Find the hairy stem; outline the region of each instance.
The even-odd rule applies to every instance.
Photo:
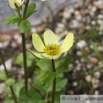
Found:
[[[7,70],[3,57],[1,50],[0,51],[0,55],[2,62],[3,63],[6,74],[7,78],[9,79],[8,71]],[[19,103],[18,102],[16,97],[12,86],[10,86],[10,89],[15,102],[15,103]]]
[[[55,77],[53,82],[53,86],[52,97],[52,102],[50,103],[54,103],[55,97],[56,84],[56,77]],[[52,58],[52,66],[53,72],[56,72],[55,67],[54,60]]]

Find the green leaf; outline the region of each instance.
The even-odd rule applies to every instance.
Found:
[[[15,15],[12,15],[8,16],[2,20],[7,24],[11,24],[9,23],[13,24],[17,22],[20,22],[21,20],[21,18]]]
[[[65,79],[60,80],[62,79],[57,79],[56,86],[56,92],[60,91],[63,87],[65,87],[68,81],[69,80]]]
[[[46,94],[46,92],[47,88],[44,86],[43,86],[39,77],[35,77],[34,79],[33,86],[37,89],[45,94]]]
[[[43,85],[47,85],[45,84],[49,85],[52,81],[53,83],[54,78],[56,77],[56,73],[51,71],[49,71],[45,73],[42,78],[43,78],[42,81]]]
[[[0,72],[0,80],[5,80],[3,81],[7,80],[7,77],[4,69],[3,72]]]
[[[23,53],[20,53],[17,57],[15,61],[17,65],[18,64],[22,64],[23,62]]]
[[[68,57],[64,62],[59,65],[56,69],[60,69],[66,66],[73,61],[73,58],[72,57]]]
[[[57,69],[56,72],[58,73],[69,72],[71,70],[62,68],[61,69]]]
[[[6,86],[11,86],[15,83],[15,79],[11,78],[10,78],[6,80],[5,83]]]
[[[4,103],[15,103],[13,98],[6,96],[4,100]]]
[[[55,103],[60,103],[60,95],[65,95],[65,91],[63,90],[60,91],[55,93]],[[51,102],[52,96],[52,94],[49,95],[49,99]]]
[[[96,54],[100,60],[102,60],[100,52],[99,52],[98,48],[94,42],[92,42],[93,48]]]
[[[50,61],[46,59],[39,59],[41,60],[36,60],[37,63],[35,64],[38,66],[43,70],[48,71],[52,71],[52,68],[51,61]]]
[[[60,91],[63,87],[65,87],[68,81],[67,79],[56,78],[56,92]],[[51,83],[48,88],[48,91],[51,92],[52,91],[52,87],[53,83]]]
[[[33,10],[36,8],[36,4],[35,3],[31,3],[28,7],[27,9],[26,18],[26,19],[31,16],[31,15],[37,11],[38,10]]]
[[[66,57],[62,57],[64,58],[61,58],[57,60],[55,60],[55,68],[57,69],[58,66],[63,63],[66,59]]]
[[[24,14],[25,5],[24,3],[22,6],[22,18]]]
[[[21,33],[29,32],[31,27],[31,25],[29,21],[27,20],[23,20],[18,23],[18,28]]]
[[[27,50],[26,54],[27,58],[27,67],[30,67],[36,58],[29,52]],[[23,53],[20,53],[16,58],[15,62],[17,63],[15,64],[19,64],[23,65]]]
[[[20,95],[19,99],[20,103],[26,103],[24,102],[29,103],[43,103],[43,101],[41,96],[39,92],[34,89],[31,89],[27,92],[24,91],[24,88],[23,88],[20,93]]]
[[[14,92],[17,98],[18,97],[19,99],[19,95],[21,88],[25,87],[24,86],[24,79],[20,79],[18,82],[13,85],[13,89],[16,90]]]

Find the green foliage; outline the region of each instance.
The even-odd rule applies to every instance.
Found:
[[[24,86],[24,80],[22,79],[20,80],[16,83],[12,85],[14,92],[17,98],[19,98],[19,95],[21,88],[25,87]],[[15,103],[13,98],[8,96],[8,94],[12,94],[9,86],[6,86],[3,91],[6,95],[4,102],[5,103]]]
[[[6,80],[5,83],[6,86],[11,86],[15,83],[15,79],[11,78],[10,78]]]
[[[26,18],[25,19],[29,18],[32,14],[36,12],[38,10],[35,10],[36,6],[36,4],[34,3],[32,3],[28,6],[26,14]],[[22,8],[22,18],[24,14],[25,5],[23,3]]]
[[[60,103],[60,95],[65,95],[65,91],[63,90],[60,91],[55,93],[55,103]],[[52,93],[49,97],[49,101],[51,101],[52,95]]]
[[[66,66],[73,61],[73,58],[72,57],[68,57],[67,59],[56,68],[57,70]]]
[[[34,79],[33,86],[38,90],[41,92],[45,93],[44,94],[48,93],[52,91],[52,87],[53,83],[52,82],[48,84],[48,83],[44,85],[42,85],[42,78],[38,77],[35,77]],[[60,78],[56,78],[56,92],[60,91],[65,85],[66,87],[67,81],[67,79],[62,79],[59,77]],[[61,86],[61,84],[62,84],[62,85]]]
[[[40,78],[39,77],[35,77],[34,79],[33,86],[38,90],[44,93],[45,94],[46,94],[46,90],[47,90],[46,86],[43,86]]]
[[[36,58],[29,52],[27,50],[26,54],[27,58],[27,67],[31,67],[32,64]],[[19,64],[23,65],[23,53],[20,53],[16,58],[15,62],[17,63],[15,64]]]
[[[15,15],[12,15],[8,16],[2,20],[7,24],[11,24],[9,23],[13,24],[17,22],[20,22],[21,20],[21,18]]]
[[[5,103],[15,103],[13,98],[11,97],[6,96],[4,102]]]
[[[53,83],[53,81],[56,76],[56,72],[48,71],[42,76],[42,81],[43,85],[47,85],[48,84],[49,85],[52,81]]]
[[[58,92],[65,86],[66,86],[68,80],[66,79],[56,78],[56,92]],[[52,87],[53,83],[51,83],[51,84],[47,86],[47,91],[50,92],[52,91]]]
[[[36,9],[35,11],[36,5],[35,3],[31,3],[28,7],[27,9],[26,18],[26,19],[31,16],[31,15],[37,11]]]
[[[93,48],[96,54],[100,60],[102,60],[100,52],[99,52],[98,48],[94,42],[92,42]]]
[[[52,71],[52,68],[51,61],[46,59],[40,59],[35,61],[37,62],[36,65],[38,66],[43,70],[48,71]]]
[[[27,20],[23,20],[18,23],[18,28],[21,33],[25,33],[30,31],[31,25],[29,21]]]
[[[26,103],[24,102],[29,103],[44,103],[44,102],[39,92],[34,89],[30,89],[28,92],[28,93],[24,91],[24,88],[23,88],[20,93],[19,102],[22,103]]]
[[[7,80],[7,77],[4,69],[1,73],[0,71],[0,80],[5,80],[3,81]]]

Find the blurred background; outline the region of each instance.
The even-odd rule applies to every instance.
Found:
[[[32,15],[29,19],[32,25],[31,31],[27,33],[26,34],[26,48],[34,50],[33,49],[31,34],[35,32],[36,33],[40,34],[42,36],[43,32],[48,28],[53,30],[57,36],[58,39],[60,44],[62,43],[64,38],[67,34],[69,32],[73,32],[75,36],[75,42],[73,46],[69,51],[67,56],[69,56],[73,57],[73,62],[69,64],[69,65],[65,68],[71,70],[67,73],[64,73],[64,77],[68,79],[68,81],[64,88],[66,92],[66,94],[70,95],[77,94],[103,94],[103,0],[48,0],[44,1],[34,0],[30,0],[31,2],[35,2],[37,6],[36,8],[37,12]],[[10,71],[10,76],[15,78],[20,79],[24,77],[23,67],[22,66],[23,62],[21,54],[22,50],[22,39],[20,34],[18,30],[17,29],[17,24],[11,25],[5,25],[5,23],[1,20],[4,18],[9,15],[14,14],[14,10],[13,10],[7,6],[7,0],[3,0],[1,5],[0,6],[0,36],[2,37],[3,41],[0,45],[9,73]],[[35,58],[33,55],[33,58],[28,59],[27,58],[29,75],[28,74],[29,81],[33,81],[31,79],[32,76],[38,75],[38,71],[36,68],[35,72],[36,73],[31,75],[30,67],[33,71],[34,70],[35,62]],[[2,102],[5,96],[3,92],[5,86],[3,81],[0,81],[0,103],[4,103]],[[4,68],[0,59],[0,70],[1,72]],[[26,54],[30,55],[28,52]]]

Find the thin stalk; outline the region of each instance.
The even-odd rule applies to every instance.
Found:
[[[7,78],[9,79],[8,71],[7,70],[3,57],[1,50],[0,48],[0,55],[2,62],[3,63],[6,74]],[[18,102],[16,97],[12,86],[10,86],[10,89],[14,99],[15,103],[19,103]]]
[[[18,10],[18,14],[20,18],[21,17],[20,10],[20,8],[16,9]]]
[[[24,66],[25,79],[25,90],[27,93],[28,89],[28,84],[27,77],[28,79],[27,68],[27,64],[26,57],[26,53],[25,40],[25,35],[26,34],[22,33],[22,42],[23,50],[23,54]]]
[[[23,53],[23,58],[24,64],[24,68],[25,78],[24,76],[25,80],[25,91],[28,92],[28,80],[27,82],[28,77],[27,70],[27,66],[26,53],[25,40],[25,33],[22,33],[22,39]],[[27,3],[26,1],[24,12],[23,19],[25,19],[26,14],[29,2],[29,0],[27,0]]]
[[[25,19],[26,14],[29,3],[29,0],[27,0],[27,3],[26,1],[24,12],[23,19]]]
[[[55,77],[53,82],[53,86],[52,97],[52,102],[50,103],[54,103],[55,97],[56,84],[56,77]],[[55,68],[54,59],[52,59],[52,66],[53,72],[56,72]]]

